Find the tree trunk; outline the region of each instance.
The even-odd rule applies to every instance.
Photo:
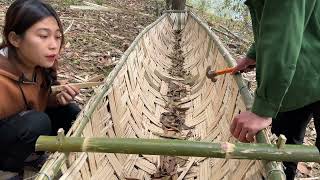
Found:
[[[166,9],[169,10],[171,9],[172,1],[173,0],[166,0]]]
[[[172,2],[172,9],[175,10],[184,10],[185,8],[186,0],[171,0]]]

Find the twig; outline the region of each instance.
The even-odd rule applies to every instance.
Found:
[[[68,17],[60,17],[60,19],[67,20],[74,20],[89,21],[89,20],[92,21],[96,21],[99,19],[85,18],[84,17],[82,18]]]
[[[75,10],[91,10],[106,11],[111,11],[115,9],[101,8],[90,6],[80,6],[72,5],[71,4],[70,9]]]
[[[82,83],[72,83],[66,84],[71,86],[74,87],[79,88],[79,89],[83,88],[87,88],[95,86],[98,86],[104,83],[102,82],[86,82]],[[66,85],[58,85],[56,86],[52,86],[52,92],[58,92],[64,90],[64,86]]]
[[[152,132],[152,134],[162,137],[166,138],[175,139],[185,140],[186,138],[187,137],[182,137],[171,135],[164,134],[156,132]]]
[[[192,157],[191,159],[190,157],[190,162],[188,164],[186,168],[180,175],[177,180],[182,180],[186,175],[192,166],[196,159],[197,158]]]
[[[100,20],[103,22],[101,23],[104,27],[108,28],[110,27],[107,27],[108,22],[104,19],[105,18],[100,17]],[[108,29],[105,29],[105,33],[110,37],[111,37],[111,34],[106,30]]]
[[[239,36],[232,32],[227,28],[222,25],[219,26],[226,31],[237,39],[246,43],[249,43],[249,41],[243,38],[240,38]]]
[[[125,9],[120,9],[115,7],[109,6],[103,6],[96,4],[84,1],[83,3],[87,6],[70,6],[71,9],[75,9],[90,10],[94,10],[111,11],[121,12],[126,11],[131,13],[138,14],[143,16],[147,16],[151,17],[152,15],[147,14],[131,10],[127,9],[123,10]]]
[[[64,34],[68,33],[68,32],[71,28],[74,22],[74,20],[72,20],[72,21],[68,27],[64,32]]]
[[[110,6],[103,6],[96,4],[84,1],[83,3],[88,6],[94,7],[98,9],[108,10],[112,10],[112,9],[116,11],[122,11],[120,9]]]
[[[100,20],[107,24],[109,23],[104,19],[101,17],[100,16]]]
[[[87,82],[87,80],[86,79],[81,77],[81,76],[76,75],[72,75],[76,78],[76,81],[81,82]],[[96,80],[95,82],[97,82]]]
[[[236,39],[234,37],[219,30],[215,28],[211,27],[212,31],[213,29],[214,31],[224,35],[232,39]]]
[[[102,80],[104,77],[104,75],[100,74],[101,75],[97,75],[88,80],[87,82],[96,82]]]

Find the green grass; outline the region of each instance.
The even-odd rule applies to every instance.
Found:
[[[80,0],[61,0],[61,4],[62,4],[66,6],[75,5],[80,3],[82,1]]]
[[[95,3],[99,5],[102,5],[103,4],[103,0],[95,0]]]

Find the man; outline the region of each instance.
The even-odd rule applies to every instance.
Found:
[[[267,127],[272,123],[272,132],[277,135],[284,134],[287,138],[287,144],[302,144],[307,124],[313,116],[318,136],[320,132],[320,2],[316,0],[247,0],[245,3],[249,8],[252,20],[255,43],[251,47],[246,57],[240,60],[237,66],[237,71],[245,69],[249,65],[256,64],[256,78],[258,86],[255,93],[255,99],[251,111],[241,113],[235,117],[231,125],[230,130],[234,137],[243,142],[252,142],[257,132]],[[297,163],[284,162],[286,175],[288,180],[293,180],[296,172]],[[320,146],[320,140],[317,136],[316,144],[319,149]]]

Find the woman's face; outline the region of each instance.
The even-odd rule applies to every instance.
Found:
[[[23,63],[29,67],[33,67],[38,66],[46,68],[52,67],[54,63],[57,59],[60,49],[62,41],[62,35],[59,28],[58,24],[54,17],[47,17],[33,25],[26,31],[24,36],[20,39],[17,48],[16,46],[18,56],[23,62]]]

